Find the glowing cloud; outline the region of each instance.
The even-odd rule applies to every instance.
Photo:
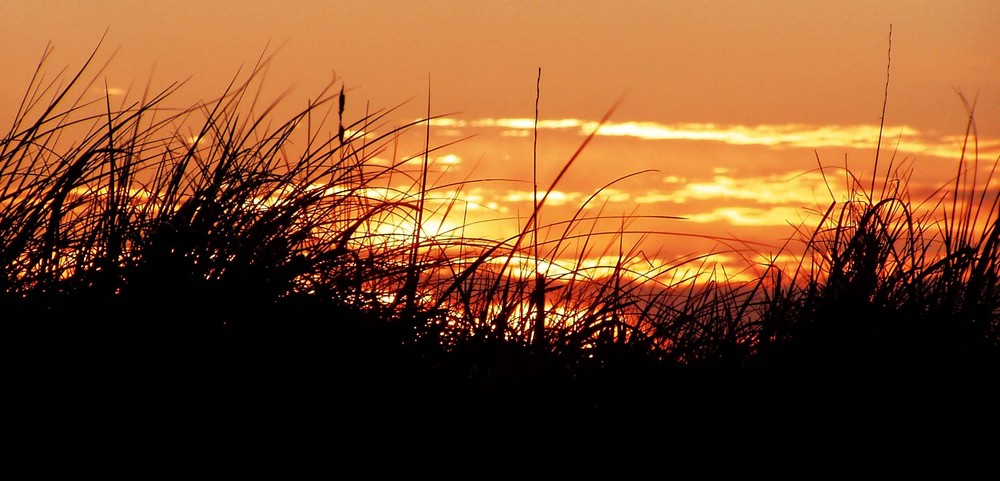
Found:
[[[500,132],[500,137],[526,137],[530,136],[530,132],[526,130],[504,130]]]
[[[796,219],[801,219],[805,214],[804,209],[786,206],[777,206],[769,208],[739,207],[720,207],[708,213],[691,214],[686,216],[690,221],[698,223],[706,223],[723,221],[735,226],[784,226]]]
[[[877,144],[878,125],[828,126],[814,126],[803,124],[784,124],[751,126],[690,123],[665,125],[651,122],[608,123],[599,130],[598,135],[635,137],[650,140],[709,140],[738,145],[761,145],[772,146],[785,145],[797,147],[844,146],[873,147]],[[919,133],[911,127],[888,128],[886,132],[898,132],[906,136],[914,136]],[[584,130],[591,131],[599,125],[595,122],[589,122],[583,125]]]
[[[452,166],[462,163],[462,160],[460,156],[453,154],[447,154],[436,157],[429,158],[429,166],[435,167],[439,170],[445,170]],[[406,159],[403,163],[407,165],[422,166],[425,157],[419,155]],[[381,165],[386,165],[384,159],[377,158],[371,163]]]
[[[436,163],[448,165],[456,165],[462,162],[462,159],[458,156],[454,154],[448,154],[435,158],[434,161]]]
[[[467,124],[467,122],[463,120],[451,118],[435,118],[429,120],[429,124],[434,127],[449,127],[454,128],[465,127]],[[417,122],[421,121],[418,118],[416,121]]]
[[[738,178],[722,175],[716,175],[711,182],[688,182],[673,176],[665,178],[664,182],[670,184],[680,184],[684,187],[672,192],[649,192],[636,198],[635,202],[644,204],[667,202],[684,203],[690,200],[724,199],[733,200],[745,200],[766,204],[813,204],[822,195],[829,196],[827,184],[820,173],[807,173],[796,176],[789,174],[756,177]]]
[[[126,90],[122,88],[116,87],[109,87],[105,88],[95,87],[90,91],[101,95],[116,96],[122,96],[126,94]]]
[[[582,194],[578,192],[551,191],[546,200],[547,205],[553,206],[564,205],[574,200],[582,198]],[[512,191],[503,197],[503,202],[531,202],[533,197],[534,193],[530,191]],[[539,190],[537,199],[541,200],[545,193]]]
[[[879,124],[831,125],[816,125],[797,123],[782,124],[734,125],[710,123],[686,123],[664,124],[653,122],[629,121],[605,123],[597,132],[598,136],[625,137],[647,140],[673,140],[717,142],[734,145],[757,145],[778,149],[839,147],[843,148],[874,149],[879,146]],[[960,156],[964,138],[955,136],[939,136],[905,125],[883,127],[881,148],[885,149],[950,158]],[[453,119],[435,119],[431,124],[446,127],[470,126],[477,128],[503,128],[503,136],[525,136],[515,132],[535,129],[535,120],[530,118],[487,118],[467,122]],[[588,135],[600,126],[598,122],[575,119],[548,119],[537,121],[537,128],[562,130],[577,129],[581,135]],[[1000,149],[1000,139],[979,138],[978,143],[980,153]]]
[[[535,120],[530,118],[501,118],[499,119],[483,119],[472,121],[471,124],[474,127],[500,127],[510,129],[533,129],[535,125]],[[577,119],[553,119],[545,120],[543,119],[538,121],[537,127],[541,129],[567,129],[578,128],[585,124],[585,121]]]

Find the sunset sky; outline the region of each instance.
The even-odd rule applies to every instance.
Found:
[[[465,139],[434,154],[434,169],[447,179],[508,178],[524,182],[474,184],[453,194],[477,207],[468,213],[479,218],[522,218],[530,212],[536,82],[541,68],[538,137],[539,184],[546,187],[616,100],[622,102],[553,193],[541,223],[567,219],[584,200],[611,180],[643,171],[603,190],[591,207],[607,215],[683,216],[686,220],[645,220],[634,225],[641,230],[732,237],[777,246],[810,211],[835,201],[817,171],[817,157],[828,166],[848,165],[869,177],[890,67],[883,153],[912,168],[911,193],[918,199],[953,177],[968,115],[958,92],[975,101],[980,160],[991,166],[1000,151],[1000,1],[860,1],[684,1],[662,0],[579,1],[372,1],[10,0],[0,3],[1,121],[6,129],[47,43],[55,47],[45,71],[79,67],[107,30],[100,59],[112,58],[103,78],[116,92],[141,91],[148,82],[157,88],[188,79],[172,101],[180,105],[218,96],[238,72],[250,68],[262,53],[275,53],[266,80],[271,97],[292,88],[276,115],[285,116],[303,108],[332,79],[345,84],[348,120],[368,111],[398,106],[392,118],[398,125],[424,116],[429,103],[432,114],[447,116],[431,125],[435,144]],[[644,249],[668,258],[713,247],[685,235],[652,236]],[[422,143],[422,128],[413,133],[411,155]]]

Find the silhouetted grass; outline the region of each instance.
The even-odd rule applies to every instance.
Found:
[[[849,199],[832,198],[816,225],[788,239],[803,251],[798,266],[767,265],[755,282],[731,282],[704,255],[649,271],[633,267],[647,258],[624,241],[632,218],[585,214],[600,192],[638,172],[600,186],[570,219],[538,222],[547,197],[593,136],[587,138],[536,202],[518,235],[508,239],[477,239],[453,233],[433,235],[423,228],[428,215],[457,216],[453,202],[432,213],[424,201],[447,187],[428,181],[427,154],[444,146],[425,145],[421,170],[409,172],[404,159],[385,165],[372,161],[415,126],[430,127],[428,118],[380,132],[389,109],[352,121],[343,118],[346,92],[332,83],[301,112],[284,121],[271,118],[276,103],[260,106],[258,88],[267,57],[215,99],[181,110],[165,108],[179,84],[112,106],[112,96],[84,98],[101,73],[89,74],[94,56],[69,79],[42,80],[44,57],[10,129],[0,143],[0,294],[7,351],[29,402],[55,411],[52,422],[125,413],[145,419],[151,406],[168,406],[156,429],[213,425],[227,440],[253,425],[272,433],[309,423],[402,450],[429,450],[423,436],[446,436],[449,449],[488,450],[516,443],[537,449],[582,449],[652,430],[654,443],[685,444],[716,432],[827,429],[846,419],[856,426],[895,413],[920,411],[934,419],[992,418],[1000,336],[1000,220],[996,179],[981,176],[972,105],[966,144],[953,181],[925,200],[908,197],[907,171],[892,164],[861,179],[845,167]],[[753,245],[721,239],[754,264]],[[413,189],[402,191],[389,187],[400,178],[412,179]],[[617,220],[618,230],[601,230],[597,221]],[[413,230],[386,234],[380,227],[403,225]],[[551,267],[570,252],[576,265]],[[606,265],[588,265],[587,258],[614,259]]]

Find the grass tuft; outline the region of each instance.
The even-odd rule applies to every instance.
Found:
[[[280,100],[261,106],[260,88],[268,54],[244,77],[237,75],[220,97],[176,110],[165,105],[181,84],[131,100],[85,99],[94,53],[72,76],[43,83],[46,48],[10,129],[0,140],[0,294],[7,349],[37,402],[47,403],[69,392],[98,392],[87,407],[107,413],[106,395],[149,396],[187,406],[185,415],[203,422],[217,415],[232,429],[253,410],[278,409],[285,415],[334,409],[378,417],[376,424],[456,437],[501,432],[476,439],[485,444],[511,435],[538,449],[584,448],[598,439],[641,432],[637,426],[656,426],[658,436],[684,436],[747,421],[754,429],[795,428],[795,416],[811,416],[831,405],[853,423],[885,415],[872,403],[891,403],[896,414],[924,408],[944,418],[993,414],[991,389],[1000,365],[1000,198],[995,186],[996,158],[985,177],[977,147],[973,102],[961,97],[968,112],[966,142],[952,181],[924,199],[912,200],[906,187],[912,171],[877,159],[868,182],[843,168],[848,198],[835,198],[829,167],[819,162],[832,196],[815,223],[795,229],[784,248],[800,257],[790,269],[769,258],[759,267],[754,244],[736,239],[716,239],[725,251],[700,253],[667,265],[625,241],[628,236],[692,236],[680,231],[636,232],[629,225],[642,216],[585,215],[603,190],[643,172],[630,173],[596,189],[571,218],[540,223],[545,201],[597,132],[587,137],[541,194],[534,177],[535,207],[516,235],[506,239],[472,238],[460,232],[429,232],[427,218],[459,215],[455,199],[436,210],[428,208],[435,193],[472,184],[436,185],[428,176],[429,153],[447,146],[430,146],[430,100],[426,118],[380,132],[390,108],[345,120],[346,91],[335,80],[289,120],[272,118]],[[421,168],[414,174],[393,150],[389,166],[374,160],[395,147],[398,138],[419,125],[426,129]],[[749,282],[710,261],[718,253],[738,254],[760,273]],[[181,402],[194,392],[208,403],[229,403],[223,414]],[[618,102],[604,114],[597,129],[613,115]]]

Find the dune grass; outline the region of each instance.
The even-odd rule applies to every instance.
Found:
[[[0,290],[6,343],[27,382],[63,394],[74,389],[175,389],[176,403],[188,388],[235,403],[281,395],[318,411],[346,404],[419,431],[444,426],[464,436],[487,428],[514,436],[532,432],[538,447],[585,444],[597,436],[624,435],[634,423],[699,427],[819,409],[816,400],[847,403],[858,393],[927,407],[947,397],[943,410],[988,409],[1000,348],[1000,199],[993,174],[999,159],[978,158],[973,104],[968,104],[966,147],[956,163],[954,180],[926,199],[911,199],[906,188],[910,172],[891,161],[863,177],[840,167],[849,195],[817,211],[818,222],[788,236],[802,254],[796,266],[767,265],[753,282],[729,282],[703,255],[650,271],[635,268],[649,259],[624,241],[632,218],[586,214],[600,192],[638,172],[597,187],[572,218],[540,221],[546,198],[594,135],[590,136],[540,195],[518,235],[505,240],[428,232],[425,216],[461,216],[454,201],[432,212],[425,200],[457,185],[434,185],[428,177],[427,155],[446,146],[425,145],[422,165],[415,173],[406,161],[374,162],[401,135],[423,126],[429,143],[432,114],[405,126],[384,128],[390,108],[354,120],[344,119],[344,88],[332,83],[296,115],[284,120],[271,118],[275,104],[259,104],[260,75],[268,56],[216,98],[181,110],[166,107],[179,84],[113,105],[111,94],[89,100],[84,93],[99,83],[96,52],[72,77],[43,81],[44,56],[8,132],[0,140]],[[576,265],[551,267],[574,248]],[[837,170],[817,162],[832,186]],[[598,220],[618,222],[618,230],[597,229]],[[392,188],[400,178],[412,180],[413,189]],[[591,258],[613,259],[606,265],[588,265]],[[981,163],[991,164],[990,176],[981,177]]]

